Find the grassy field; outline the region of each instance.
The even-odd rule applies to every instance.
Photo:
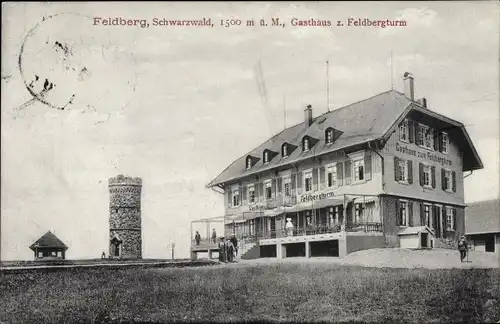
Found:
[[[231,322],[236,321],[296,321],[429,323],[446,322],[488,322],[500,320],[500,270],[462,269],[433,270],[415,269],[383,269],[340,266],[333,264],[306,263],[302,264],[263,264],[243,266],[223,266],[177,269],[78,269],[49,272],[34,271],[22,274],[0,274],[0,323],[66,323],[117,322],[121,320],[141,322],[193,321]]]

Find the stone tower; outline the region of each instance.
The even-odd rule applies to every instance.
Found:
[[[141,216],[141,201],[142,179],[137,177],[127,177],[120,175],[109,179],[109,192],[110,196],[109,211],[110,246],[109,250],[109,254],[111,258],[134,259],[142,258]]]

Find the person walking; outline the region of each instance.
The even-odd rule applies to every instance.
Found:
[[[216,244],[217,236],[215,228],[214,228],[212,232],[212,238],[213,244]]]
[[[219,251],[219,261],[221,262],[225,262],[225,246],[224,237],[220,237],[220,240],[218,245]]]
[[[196,245],[200,245],[201,237],[201,236],[197,230],[195,236]]]
[[[232,234],[231,237],[230,241],[231,241],[233,248],[235,253],[234,254],[236,257],[238,254],[238,241],[236,237],[235,238],[235,234]]]
[[[463,235],[458,243],[458,248],[460,252],[460,258],[462,263],[465,258],[466,258],[467,254],[468,247],[468,243],[466,239],[465,235]]]

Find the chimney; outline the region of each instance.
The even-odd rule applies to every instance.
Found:
[[[405,72],[404,75],[404,93],[407,98],[413,101],[414,99],[414,79],[411,73],[407,72]]]
[[[417,103],[418,103],[425,108],[427,108],[427,99],[424,97],[422,98],[418,100],[417,99]]]
[[[309,127],[312,123],[312,107],[311,105],[307,105],[304,111],[305,123],[306,127]]]

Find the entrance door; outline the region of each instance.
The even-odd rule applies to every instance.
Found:
[[[485,240],[485,251],[488,252],[495,252],[494,236],[492,235],[488,235]]]
[[[423,248],[427,248],[428,246],[428,233],[421,233],[421,247]]]

